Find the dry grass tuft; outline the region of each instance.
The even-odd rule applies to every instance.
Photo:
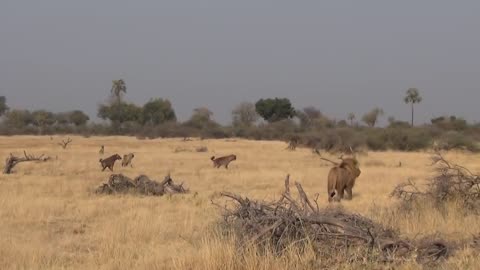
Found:
[[[385,167],[386,165],[383,161],[379,160],[371,160],[367,161],[363,164],[361,164],[367,167]]]

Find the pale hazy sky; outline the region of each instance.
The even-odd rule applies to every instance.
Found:
[[[231,1],[173,0],[169,1],[71,0],[0,0],[0,95],[6,95],[11,108],[44,108],[55,111],[81,109],[95,117],[97,105],[109,94],[112,79],[125,78],[128,89],[127,100],[142,104],[152,96],[171,99],[180,121],[186,119],[194,107],[207,106],[214,112],[215,119],[223,123],[229,122],[231,108],[243,101],[255,101],[262,97],[289,97],[297,108],[313,105],[332,117],[343,118],[351,111],[360,115],[377,105],[385,109],[386,115],[409,120],[409,108],[401,100],[408,87],[418,87],[425,99],[418,109],[418,121],[426,121],[434,116],[450,113],[480,122],[480,1],[423,0],[379,1],[273,1],[251,0]]]

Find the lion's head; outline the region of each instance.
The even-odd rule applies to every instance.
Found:
[[[347,169],[355,178],[359,177],[361,173],[361,170],[359,169],[359,165],[358,161],[354,158],[344,158],[339,166],[341,168]]]

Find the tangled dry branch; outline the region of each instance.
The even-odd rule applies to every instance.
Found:
[[[432,158],[432,166],[435,166],[436,175],[429,179],[426,190],[421,190],[411,179],[407,183],[403,183],[397,186],[392,193],[392,196],[396,197],[406,202],[412,202],[424,199],[430,200],[438,206],[442,205],[446,202],[454,200],[463,204],[464,207],[477,213],[480,208],[480,176],[473,173],[468,169],[460,165],[452,163],[446,160],[440,153],[436,153]]]
[[[298,196],[293,196],[290,190],[290,180],[288,175],[285,181],[285,189],[279,200],[271,202],[257,201],[232,193],[226,192],[220,194],[232,203],[222,206],[224,225],[235,233],[240,241],[240,247],[253,244],[261,247],[270,248],[279,254],[293,246],[310,246],[321,259],[321,267],[325,267],[332,263],[359,261],[363,262],[371,260],[383,263],[388,263],[402,261],[415,257],[418,262],[424,264],[436,263],[450,256],[456,246],[434,237],[426,238],[416,241],[400,237],[396,232],[360,215],[347,213],[338,208],[320,209],[316,200],[310,200],[300,183],[295,183]]]
[[[113,174],[109,177],[108,181],[96,189],[96,194],[106,194],[129,193],[133,193],[152,196],[161,196],[168,194],[189,193],[188,189],[183,187],[183,183],[179,184],[175,184],[172,178],[168,174],[162,182],[158,182],[149,178],[145,175],[141,175],[137,177],[133,180],[121,174]]]

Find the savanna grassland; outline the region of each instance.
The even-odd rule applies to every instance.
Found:
[[[259,255],[253,248],[241,255],[236,254],[233,240],[220,237],[214,224],[221,219],[220,210],[210,201],[219,200],[218,192],[230,191],[255,199],[265,200],[278,198],[282,192],[285,175],[290,174],[292,180],[300,182],[310,197],[319,192],[319,206],[327,206],[326,184],[329,165],[307,149],[285,150],[285,142],[234,140],[195,140],[185,142],[180,139],[139,140],[129,137],[71,137],[74,141],[65,151],[57,144],[65,137],[33,136],[0,137],[0,157],[5,158],[11,153],[22,155],[24,149],[30,154],[45,154],[54,158],[46,163],[29,162],[17,164],[12,175],[0,175],[0,269],[242,269],[307,269],[313,255],[292,253],[279,257],[267,254]],[[450,239],[462,239],[480,233],[480,217],[462,214],[454,204],[441,214],[427,206],[409,215],[396,212],[396,201],[389,196],[398,183],[411,179],[421,182],[432,175],[430,153],[370,152],[359,157],[362,173],[354,190],[353,200],[340,202],[346,210],[362,214],[395,229],[410,238],[439,233]],[[98,151],[101,145],[105,145],[105,155],[135,153],[132,167],[122,168],[119,161],[115,167],[115,173],[121,173],[133,178],[142,174],[161,181],[168,172],[176,182],[184,182],[191,193],[160,197],[150,197],[130,195],[102,196],[94,194],[94,189],[107,180],[111,172],[101,172]],[[444,265],[445,269],[474,269],[480,262],[469,249],[458,252]],[[476,172],[480,172],[480,155],[452,152],[445,155],[448,159],[465,166]],[[229,170],[213,168],[210,157],[236,153],[238,159],[230,165]],[[413,261],[399,267],[406,269],[422,268]],[[195,152],[196,147],[206,146],[209,152]]]

